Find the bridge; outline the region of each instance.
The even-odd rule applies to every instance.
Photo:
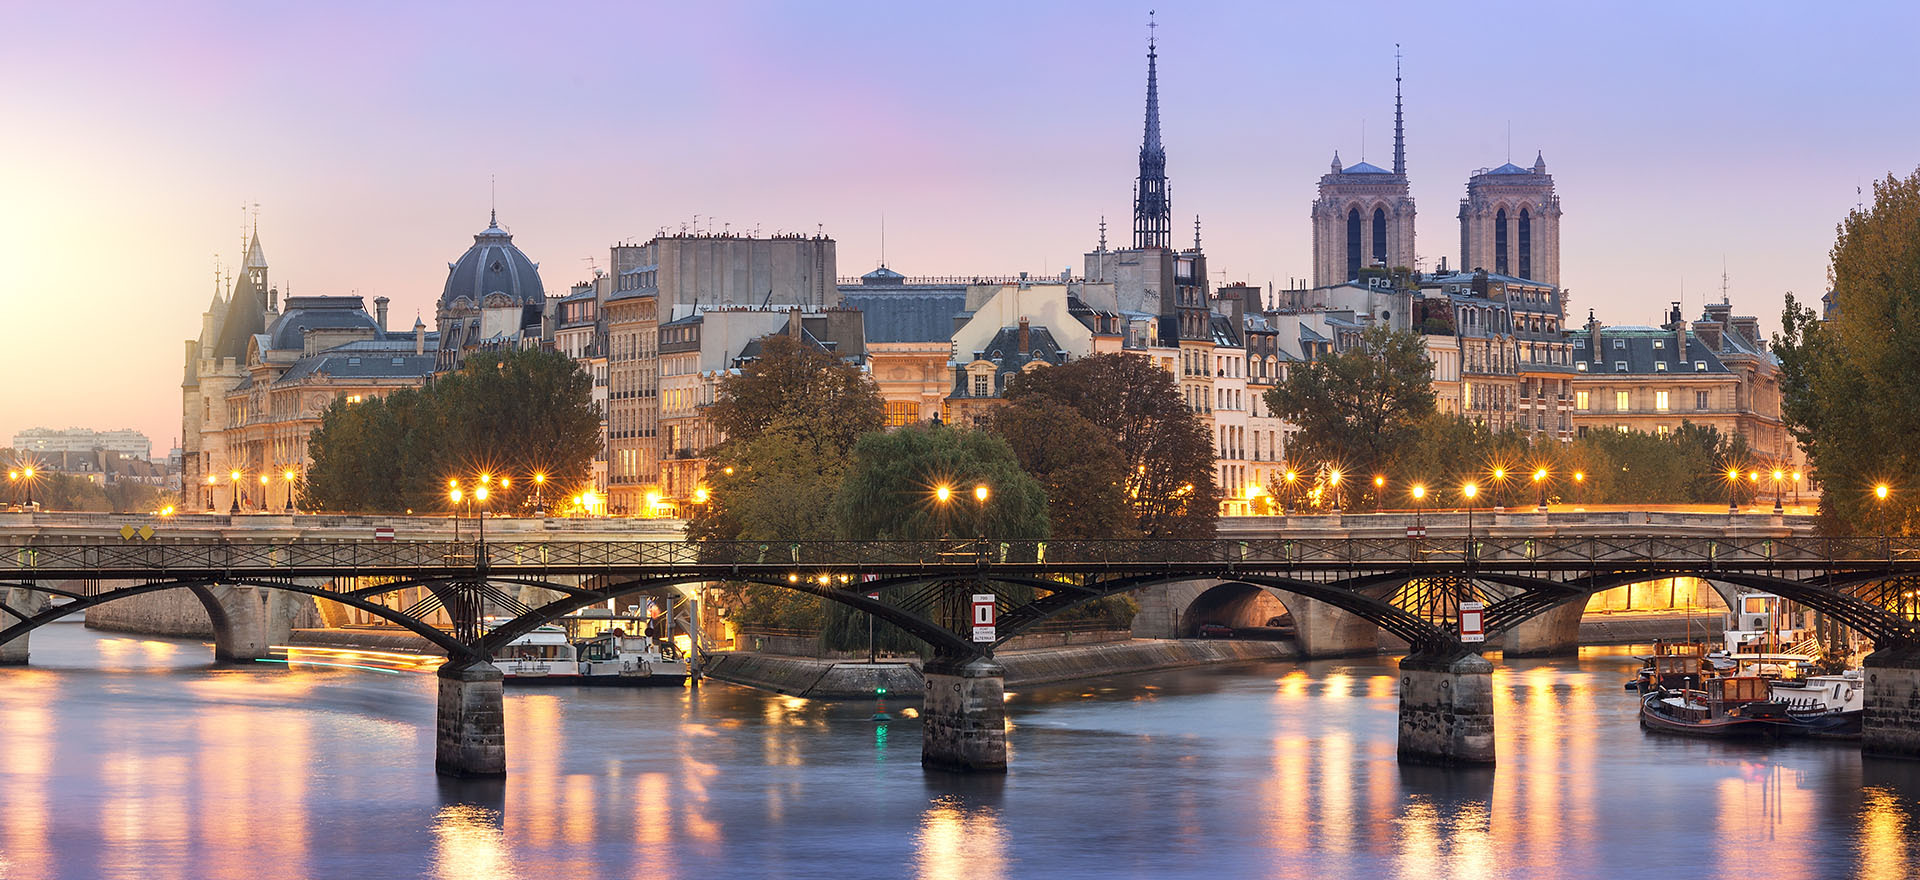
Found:
[[[274,595],[303,594],[356,608],[420,635],[447,653],[439,674],[436,768],[450,776],[505,773],[502,677],[490,660],[511,640],[568,613],[627,596],[681,585],[717,582],[756,583],[809,593],[890,622],[928,643],[922,761],[929,766],[973,770],[1005,770],[1004,673],[992,649],[1055,615],[1101,598],[1174,582],[1211,579],[1294,593],[1377,625],[1412,646],[1401,665],[1399,750],[1403,760],[1471,764],[1494,761],[1491,664],[1458,638],[1459,604],[1480,601],[1490,638],[1601,590],[1656,578],[1691,577],[1772,592],[1824,613],[1872,639],[1877,650],[1868,660],[1865,750],[1920,758],[1920,626],[1908,595],[1920,585],[1920,538],[1823,538],[1778,522],[1721,523],[1555,523],[1484,523],[1472,534],[1446,526],[1424,538],[1370,534],[1393,530],[1374,521],[1337,528],[1279,528],[1274,536],[1198,541],[1086,542],[1015,540],[688,543],[662,535],[588,539],[562,532],[500,530],[488,541],[440,539],[444,520],[403,541],[329,535],[326,527],[269,537],[226,525],[138,539],[79,526],[0,530],[0,649],[23,646],[28,632],[68,614],[122,598],[165,590],[192,590],[215,618],[217,656],[243,660],[272,642],[254,633]],[[967,598],[993,593],[999,622],[993,642],[974,643]],[[542,587],[552,599],[525,606],[509,589]],[[380,599],[410,588],[427,597],[406,607]],[[443,611],[454,624],[444,628],[426,622],[429,611]],[[485,617],[503,613],[510,619],[484,628]]]

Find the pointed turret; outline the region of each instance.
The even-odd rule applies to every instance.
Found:
[[[1536,160],[1532,169],[1534,174],[1546,174],[1546,165],[1543,156],[1543,152],[1537,152]]]
[[[1157,91],[1157,43],[1150,31],[1158,25],[1150,20],[1149,60],[1144,135],[1139,155],[1139,175],[1136,184],[1134,248],[1170,247],[1171,208],[1165,171],[1166,157],[1161,137]]]
[[[1331,173],[1336,174],[1341,173],[1343,167],[1337,150],[1336,149],[1331,162]]]

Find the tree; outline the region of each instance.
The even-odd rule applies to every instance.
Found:
[[[994,412],[987,427],[1009,445],[1023,470],[1039,481],[1047,497],[1051,537],[1060,540],[1130,539],[1138,536],[1138,521],[1127,499],[1127,459],[1107,434],[1074,409],[1056,401],[1037,398],[1027,403],[1004,406]],[[1075,438],[1068,444],[1062,438]]]
[[[1103,439],[1124,458],[1124,493],[1133,510],[1137,534],[1146,539],[1212,539],[1217,519],[1219,499],[1214,477],[1214,445],[1208,429],[1184,403],[1171,374],[1140,355],[1108,353],[1018,375],[1007,389],[1008,407],[1041,407],[1052,404],[1073,410],[1098,432],[1088,436],[1058,432],[1053,442],[1069,449],[1097,446],[1093,438]]]
[[[311,509],[378,512],[445,509],[447,479],[470,480],[481,473],[513,479],[511,487],[494,486],[490,508],[500,512],[528,504],[535,474],[544,474],[549,482],[567,484],[586,479],[591,459],[599,448],[599,414],[591,399],[592,379],[570,359],[555,352],[517,351],[503,354],[481,353],[469,357],[460,372],[436,378],[431,385],[351,403],[341,398],[328,407],[309,441],[310,464],[301,503]]]
[[[1920,431],[1920,317],[1920,169],[1903,180],[1890,176],[1876,184],[1873,205],[1850,212],[1838,226],[1829,272],[1834,307],[1823,325],[1808,308],[1789,298],[1775,347],[1782,364],[1783,417],[1803,447],[1823,489],[1821,510],[1835,528],[1866,534],[1884,527],[1901,534],[1909,530],[1920,507],[1920,487],[1898,484],[1897,477],[1916,473],[1920,453],[1912,440]],[[1873,486],[1886,481],[1894,490],[1884,503],[1874,496]]]
[[[708,408],[708,418],[713,427],[730,440],[751,441],[777,422],[828,449],[850,450],[859,437],[884,425],[884,405],[873,382],[858,367],[784,333],[763,338],[761,356],[721,382],[713,405]]]
[[[1432,367],[1419,335],[1377,326],[1364,331],[1357,345],[1342,352],[1295,367],[1285,379],[1267,392],[1266,400],[1273,412],[1299,426],[1290,443],[1289,459],[1332,463],[1351,475],[1382,474],[1419,435],[1421,423],[1435,410],[1431,380]]]

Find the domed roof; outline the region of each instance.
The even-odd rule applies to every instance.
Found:
[[[496,293],[506,294],[522,305],[542,305],[545,298],[544,288],[538,272],[538,265],[513,244],[511,235],[498,227],[496,218],[490,218],[489,228],[474,236],[475,242],[458,261],[449,264],[449,276],[439,302],[441,308],[448,308],[459,298],[465,297],[473,307],[481,307],[486,296]]]

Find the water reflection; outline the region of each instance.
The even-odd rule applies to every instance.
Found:
[[[434,844],[432,875],[445,880],[471,880],[475,878],[500,878],[504,880],[520,876],[508,847],[501,811],[481,805],[463,803],[444,806],[434,817],[431,828]]]
[[[915,867],[917,876],[925,880],[992,880],[1006,876],[1005,832],[1002,827],[999,810],[990,807],[970,806],[959,796],[946,796],[934,800],[922,813],[916,839]]]

